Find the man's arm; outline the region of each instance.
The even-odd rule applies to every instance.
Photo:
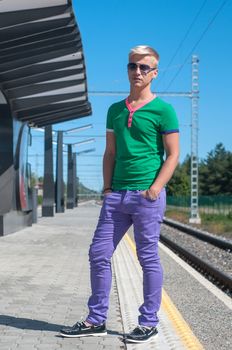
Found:
[[[148,191],[148,196],[151,198],[156,198],[159,194],[162,189],[168,182],[171,178],[178,163],[179,155],[179,133],[171,133],[169,134],[164,134],[163,137],[163,142],[166,153],[166,159],[160,171],[158,176]]]
[[[106,132],[106,147],[103,159],[103,173],[104,185],[103,190],[107,188],[111,188],[112,184],[112,179],[115,162],[116,146],[116,142],[114,132]]]

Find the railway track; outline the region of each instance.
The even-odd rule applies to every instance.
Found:
[[[202,259],[197,253],[191,251],[191,242],[188,248],[176,242],[166,234],[163,234],[161,231],[160,240],[163,243],[179,255],[190,264],[202,273],[209,279],[229,295],[232,295],[232,277],[228,273],[217,267],[206,259]],[[226,251],[226,254],[231,254],[232,250],[232,245],[230,241],[223,239],[215,237],[212,235],[193,228],[189,226],[178,223],[172,220],[164,219],[164,230],[166,225],[173,228],[177,230],[185,233],[203,241],[209,243],[213,245],[219,249]],[[207,255],[205,254],[201,252],[201,255]],[[205,249],[202,242],[203,249]]]
[[[198,238],[205,242],[211,243],[212,244],[219,248],[232,251],[232,242],[228,240],[218,237],[207,232],[202,231],[187,225],[166,218],[162,221],[167,225],[173,227],[181,231]]]

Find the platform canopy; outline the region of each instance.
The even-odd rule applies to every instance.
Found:
[[[12,113],[18,120],[26,122],[33,126],[43,126],[91,115],[91,106],[88,100],[86,74],[81,38],[77,23],[74,16],[71,0],[0,0],[0,88],[10,105]]]

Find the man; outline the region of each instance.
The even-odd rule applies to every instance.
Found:
[[[109,109],[107,117],[106,148],[103,160],[104,194],[104,199],[98,223],[89,252],[91,272],[91,282],[92,294],[88,300],[89,314],[84,322],[78,322],[72,327],[62,329],[60,334],[66,337],[77,337],[91,335],[98,336],[107,335],[105,323],[107,316],[111,283],[111,258],[118,244],[128,229],[133,224],[138,258],[143,270],[143,285],[144,301],[139,310],[138,325],[126,338],[127,342],[141,343],[150,341],[158,332],[156,327],[158,323],[157,313],[160,307],[162,286],[162,269],[158,253],[158,243],[160,232],[160,228],[165,208],[165,186],[170,179],[178,162],[179,151],[178,140],[178,122],[173,108],[151,92],[151,82],[157,77],[159,56],[155,50],[147,46],[137,46],[129,52],[128,74],[130,85],[130,93],[127,99],[114,104]],[[166,161],[163,160],[164,150],[166,154]]]

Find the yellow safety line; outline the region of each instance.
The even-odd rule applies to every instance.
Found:
[[[167,315],[176,331],[178,335],[188,350],[204,350],[204,348],[192,331],[189,326],[183,318],[181,314],[173,303],[168,295],[164,289],[162,291],[162,304],[161,306]],[[136,256],[137,258],[136,248],[134,243],[127,233],[125,237],[128,243]]]

